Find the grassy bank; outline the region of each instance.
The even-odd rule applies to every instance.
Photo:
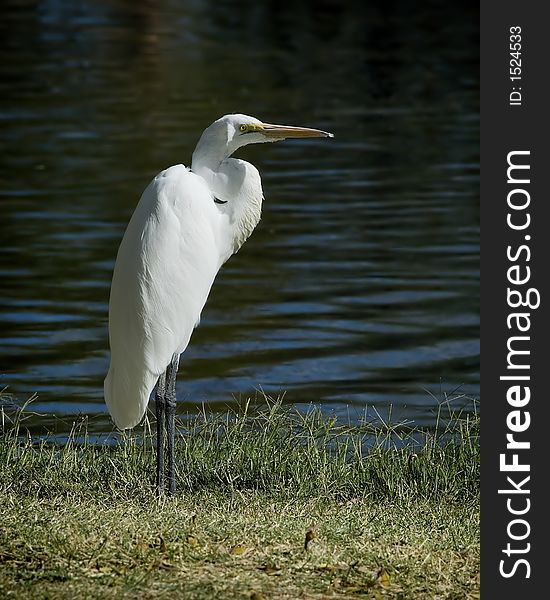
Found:
[[[116,446],[89,444],[83,424],[76,427],[72,439],[64,446],[23,437],[19,418],[5,424],[0,444],[0,596],[18,598],[256,598],[450,598],[476,598],[479,591],[479,538],[478,497],[479,475],[478,419],[452,414],[449,421],[441,419],[435,433],[374,426],[345,427],[314,412],[305,416],[276,404],[255,415],[197,416],[182,424],[177,446],[179,495],[158,503],[152,493],[154,454],[147,436],[124,437]]]

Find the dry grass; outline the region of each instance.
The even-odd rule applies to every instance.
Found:
[[[366,428],[343,428],[317,414],[305,417],[276,405],[259,415],[226,415],[225,419],[199,417],[187,424],[177,449],[181,494],[157,504],[145,473],[151,473],[154,456],[150,446],[128,437],[115,447],[71,442],[61,447],[22,439],[13,424],[3,434],[0,451],[0,598],[126,598],[253,599],[344,598],[455,599],[479,597],[479,536],[478,497],[479,457],[477,417],[456,414],[440,434],[402,433],[398,448],[388,442],[397,430],[374,433]]]

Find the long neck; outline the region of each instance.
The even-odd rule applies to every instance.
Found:
[[[197,174],[205,179],[214,197],[221,203],[217,204],[220,212],[228,217],[224,231],[224,239],[223,244],[226,248],[227,254],[224,260],[239,249],[256,227],[261,217],[263,194],[260,176],[256,168],[248,162],[237,159],[230,158],[221,162],[216,171],[200,164],[200,170]]]
[[[228,216],[227,225],[224,230],[222,243],[228,253],[224,260],[237,251],[250,235],[260,220],[263,196],[260,176],[256,168],[248,162],[228,157],[240,146],[233,140],[229,141],[221,135],[219,127],[211,126],[205,130],[193,152],[191,170],[205,180],[214,197],[218,201],[217,205],[221,213]]]
[[[208,169],[214,172],[218,171],[220,164],[230,156],[233,152],[237,150],[238,145],[228,138],[219,127],[210,126],[203,133],[197,144],[192,156],[192,162],[191,169],[198,174],[201,170]]]
[[[197,145],[193,153],[191,167],[192,171],[198,174],[205,170],[209,170],[215,172],[219,169],[221,162],[227,158],[226,153],[220,149],[218,152],[213,152],[211,148],[206,148],[206,144],[201,144],[202,138]]]

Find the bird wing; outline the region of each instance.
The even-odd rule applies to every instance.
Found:
[[[224,259],[218,247],[219,233],[222,217],[204,180],[180,164],[160,173],[145,190],[126,230],[118,252],[113,277],[109,307],[109,333],[111,352],[111,363],[104,387],[106,403],[117,426],[122,429],[136,426],[145,412],[150,394],[159,376],[166,368],[174,354],[183,352],[199,319],[215,277]]]

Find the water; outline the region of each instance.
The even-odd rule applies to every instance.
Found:
[[[0,171],[1,233],[0,384],[22,401],[36,391],[35,411],[50,415],[88,414],[97,432],[112,428],[102,398],[102,381],[108,365],[107,306],[113,263],[124,228],[143,189],[157,172],[172,164],[188,162],[203,127],[227,112],[243,112],[271,122],[317,127],[335,133],[334,140],[290,141],[241,149],[239,156],[254,163],[261,171],[266,199],[262,221],[254,235],[219,274],[199,327],[182,359],[178,390],[181,411],[194,410],[204,402],[222,409],[261,390],[302,406],[312,402],[351,418],[374,406],[383,413],[391,403],[397,415],[428,424],[434,419],[434,395],[455,389],[475,395],[479,393],[478,10],[433,0],[420,6],[403,1],[342,5],[326,0],[279,8],[279,3],[147,1],[27,2],[13,0],[5,5],[0,26]],[[45,416],[35,422],[48,426],[54,422]]]

